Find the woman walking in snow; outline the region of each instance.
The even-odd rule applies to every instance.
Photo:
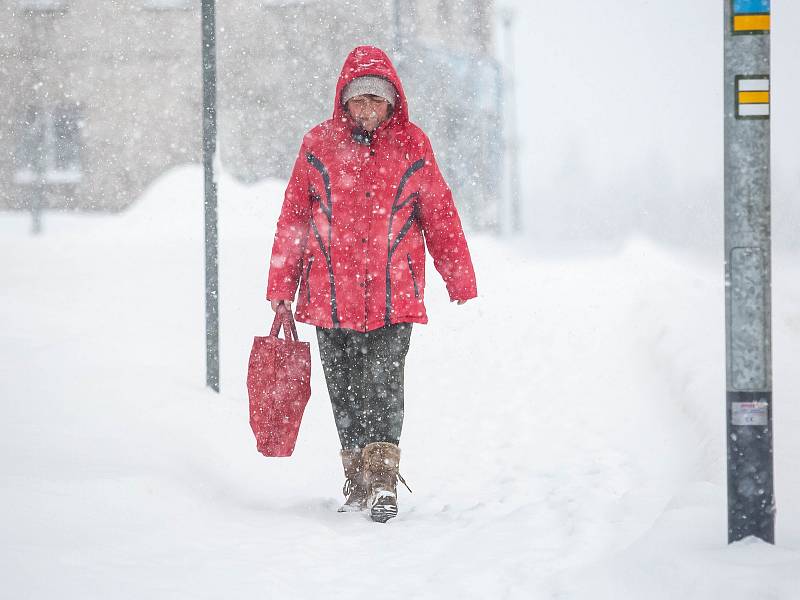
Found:
[[[299,284],[296,319],[316,326],[321,358],[341,445],[341,457],[346,479],[342,511],[369,509],[372,519],[383,523],[397,514],[396,495],[404,401],[403,391],[404,361],[409,348],[412,323],[427,323],[424,299],[426,243],[451,299],[461,304],[477,295],[475,277],[465,237],[450,191],[439,170],[429,140],[422,130],[410,122],[403,87],[387,55],[373,46],[358,46],[348,55],[337,83],[333,117],[306,133],[286,190],[272,250],[267,297],[275,311],[282,302],[289,310]]]

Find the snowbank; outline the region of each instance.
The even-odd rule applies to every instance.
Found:
[[[358,514],[337,514],[341,479],[335,430],[316,353],[311,398],[294,458],[268,461],[256,453],[248,422],[244,371],[252,336],[265,333],[270,315],[263,298],[268,254],[283,185],[276,181],[245,188],[223,177],[220,186],[222,395],[204,389],[202,178],[198,167],[169,172],[129,213],[111,217],[46,215],[44,237],[30,238],[24,215],[0,217],[0,333],[0,484],[1,580],[11,598],[349,598],[353,597],[484,598],[794,598],[800,588],[800,477],[795,466],[800,408],[790,397],[799,380],[792,360],[800,351],[800,289],[796,256],[776,257],[774,322],[778,528],[775,548],[754,540],[727,547],[725,526],[724,363],[722,264],[702,264],[635,238],[614,256],[568,260],[534,255],[527,246],[478,237],[471,238],[481,297],[460,308],[448,303],[442,283],[433,276],[427,293],[431,325],[415,328],[407,369],[407,403],[402,470],[415,493],[400,495],[401,516],[383,527]],[[301,325],[301,336],[314,342],[311,329]]]

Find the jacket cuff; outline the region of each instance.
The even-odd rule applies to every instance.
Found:
[[[448,293],[451,301],[466,301],[471,299],[477,297],[477,290],[475,286],[467,288],[448,289]]]
[[[275,300],[286,300],[294,302],[295,298],[295,290],[281,289],[268,289],[266,295],[266,299],[270,301]]]

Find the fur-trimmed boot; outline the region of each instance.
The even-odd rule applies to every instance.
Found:
[[[373,521],[384,523],[397,515],[397,481],[399,474],[400,449],[397,445],[387,442],[375,442],[366,445],[363,451],[363,468],[367,491],[367,506],[370,510],[370,515]]]
[[[343,489],[343,493],[346,498],[345,502],[338,510],[338,512],[354,512],[362,510],[366,507],[367,495],[367,489],[362,468],[362,449],[356,448],[354,449],[342,449],[340,453],[346,479]]]

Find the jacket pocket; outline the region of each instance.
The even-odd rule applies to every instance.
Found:
[[[414,292],[415,298],[419,299],[419,289],[414,270],[412,260],[409,253],[407,255],[407,260],[414,288]]]
[[[313,255],[311,255],[306,262],[303,277],[305,283],[307,300],[307,304],[310,304],[311,300],[310,279],[309,278],[314,259]]]

